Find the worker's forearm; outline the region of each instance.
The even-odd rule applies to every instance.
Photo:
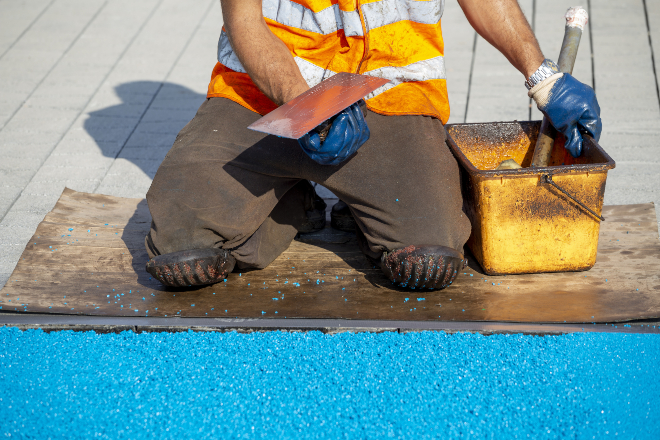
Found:
[[[518,70],[527,78],[533,74],[543,62],[544,58],[537,41],[527,21],[516,0],[458,0],[469,22],[477,32],[481,36],[501,52],[509,61]]]
[[[270,31],[262,16],[261,0],[221,0],[225,28],[232,47],[249,76],[259,89],[278,105],[282,104],[294,98],[309,88],[291,54],[285,44]]]

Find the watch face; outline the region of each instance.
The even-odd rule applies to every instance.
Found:
[[[552,61],[548,59],[546,59],[543,64],[550,69],[555,73],[559,73],[560,71],[559,67]]]

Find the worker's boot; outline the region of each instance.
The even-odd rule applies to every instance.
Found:
[[[356,229],[356,223],[354,218],[347,204],[340,199],[332,208],[331,213],[331,226],[335,229],[347,232],[354,232]]]
[[[450,285],[456,277],[458,272],[466,267],[467,261],[460,252],[445,246],[410,246],[383,253],[380,263],[381,269],[390,280],[398,286],[413,289],[442,289]]]
[[[146,263],[146,271],[163,284],[167,286],[177,287],[196,286],[214,284],[223,281],[233,269],[236,261],[227,250],[223,249],[213,248],[209,249],[203,249],[180,251],[156,256]]]
[[[306,220],[297,229],[299,233],[308,233],[317,232],[323,229],[326,224],[326,209],[327,205],[321,197],[317,195],[314,189],[310,184],[311,192],[306,201]]]

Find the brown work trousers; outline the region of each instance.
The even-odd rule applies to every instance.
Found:
[[[322,166],[307,156],[296,141],[248,130],[247,126],[259,119],[259,115],[226,98],[210,98],[203,103],[194,118],[180,132],[157,172],[147,196],[153,223],[145,245],[150,256],[191,249],[222,248],[231,250],[239,268],[264,268],[288,248],[310,208],[309,179],[325,186],[348,204],[368,244],[364,251],[370,258],[380,258],[382,252],[413,245],[442,245],[461,251],[470,234],[470,222],[463,213],[458,164],[446,144],[446,133],[441,122],[431,117],[411,115],[385,116],[369,111],[366,120],[371,132],[369,140],[348,160],[337,166]]]

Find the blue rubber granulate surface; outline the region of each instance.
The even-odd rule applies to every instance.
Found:
[[[332,438],[619,438],[660,439],[660,336],[644,334],[573,334],[558,336],[447,334],[442,332],[359,334],[285,333],[144,333],[98,334],[91,332],[51,332],[0,327],[0,436],[7,438]]]

